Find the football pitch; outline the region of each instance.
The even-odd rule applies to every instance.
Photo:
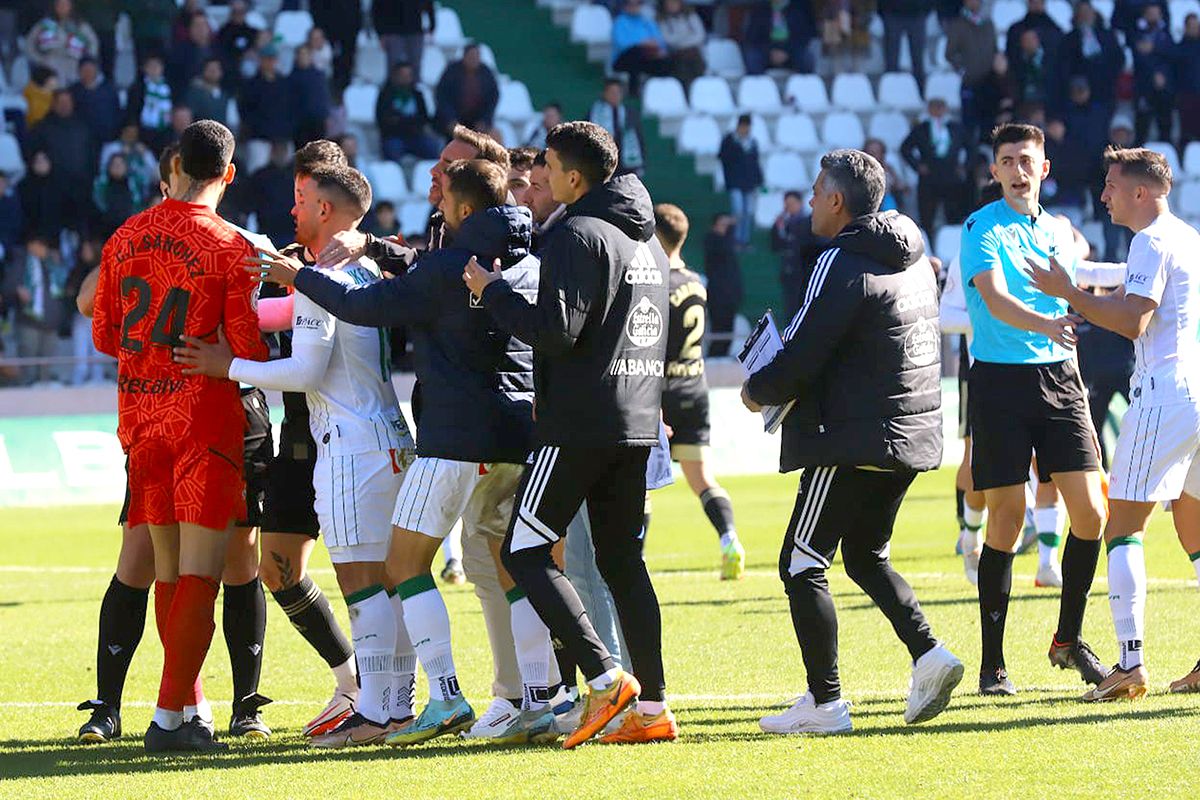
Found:
[[[977,603],[954,552],[953,472],[946,470],[919,478],[904,505],[891,553],[898,570],[912,582],[937,635],[964,660],[968,672],[947,711],[927,725],[907,727],[902,718],[910,668],[906,654],[882,616],[835,565],[829,576],[839,611],[843,691],[853,704],[854,732],[829,738],[761,735],[756,721],[803,691],[803,670],[775,565],[795,490],[795,475],[726,479],[748,555],[747,576],[739,583],[719,582],[717,538],[683,483],[657,492],[646,554],[662,606],[668,698],[678,717],[681,739],[671,744],[626,747],[591,744],[569,753],[555,746],[501,748],[444,739],[402,752],[385,746],[317,752],[304,744],[299,729],[328,699],[332,678],[271,600],[261,691],[277,701],[263,711],[275,735],[263,745],[235,742],[224,756],[154,759],[144,755],[140,738],[149,722],[162,660],[151,611],[125,694],[124,739],[102,746],[77,746],[73,734],[86,717],[73,706],[93,696],[97,613],[119,549],[115,507],[4,509],[0,534],[0,798],[244,797],[251,798],[658,798],[1198,796],[1199,789],[1200,695],[1165,695],[1166,683],[1185,674],[1200,656],[1200,591],[1164,513],[1156,513],[1146,548],[1150,581],[1146,632],[1152,693],[1135,704],[1086,705],[1077,701],[1084,688],[1077,675],[1052,669],[1045,654],[1057,616],[1057,594],[1033,587],[1036,555],[1018,557],[1008,629],[1008,671],[1021,691],[1015,699],[983,699],[974,694],[979,658]],[[477,600],[468,586],[447,589],[459,679],[478,713],[489,703],[490,659]],[[219,623],[203,675],[220,731],[229,723],[230,668]],[[1116,660],[1102,559],[1083,634],[1105,661]],[[345,610],[322,547],[313,572],[346,627]]]

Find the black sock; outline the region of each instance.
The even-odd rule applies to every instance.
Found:
[[[99,631],[97,653],[97,699],[115,708],[120,708],[126,675],[143,633],[147,610],[149,589],[139,589],[125,585],[114,575],[103,598],[99,618]]]
[[[840,681],[838,671],[837,617],[824,570],[810,569],[785,579],[785,585],[794,629],[801,651],[807,675],[808,687],[817,705],[840,698]]]
[[[266,625],[266,604],[260,580],[256,578],[248,583],[241,585],[224,585],[223,630],[230,657],[235,703],[257,692],[261,673],[263,647]]]
[[[965,519],[965,490],[956,488],[956,516],[960,530],[966,526]]]
[[[982,659],[981,668],[983,672],[1005,667],[1003,644],[1006,619],[1012,582],[1012,566],[1014,554],[995,550],[984,544],[979,564],[978,585],[982,641]]]
[[[1063,549],[1062,564],[1063,586],[1061,595],[1058,628],[1054,638],[1060,643],[1072,643],[1079,639],[1087,603],[1087,597],[1093,582],[1101,546],[1101,540],[1090,541],[1079,539],[1069,531]]]
[[[273,592],[273,596],[296,629],[331,668],[344,664],[353,656],[353,650],[345,635],[335,621],[329,602],[309,576],[305,575],[300,582],[290,587]]]
[[[700,496],[701,501],[704,511],[718,535],[735,532],[733,508],[727,493],[721,487],[714,487],[704,491]]]

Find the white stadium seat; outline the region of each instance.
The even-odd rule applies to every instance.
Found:
[[[430,206],[426,200],[405,202],[399,209],[398,218],[402,235],[407,237],[418,236],[425,236],[426,228],[430,214]]]
[[[867,133],[869,137],[879,139],[885,143],[889,151],[896,151],[910,131],[911,126],[907,117],[898,111],[881,111],[874,114],[870,117]]]
[[[1110,23],[1115,6],[1115,0],[1092,0],[1091,4],[1099,16],[1104,20],[1106,24]]]
[[[647,115],[669,119],[678,119],[687,115],[689,110],[688,104],[682,84],[674,77],[654,77],[647,79],[643,87],[642,102],[643,110]]]
[[[427,196],[432,182],[432,178],[430,171],[437,162],[436,160],[420,160],[414,165],[409,183],[411,196],[423,198]]]
[[[740,47],[735,41],[716,37],[710,37],[704,46],[704,56],[708,74],[716,75],[725,78],[737,79],[745,75],[745,67]]]
[[[0,171],[8,175],[10,186],[14,185],[20,181],[26,171],[19,144],[14,136],[8,133],[0,133]]]
[[[239,148],[241,152],[241,165],[240,169],[247,176],[251,175],[269,162],[270,154],[270,142],[263,139],[250,139],[243,147]]]
[[[765,155],[776,149],[771,134],[770,128],[764,117],[754,113],[751,117],[751,137],[757,142],[761,156]],[[730,121],[726,128],[727,132],[733,132],[736,127],[736,119]]]
[[[1027,13],[1026,3],[1021,0],[998,0],[992,7],[991,18],[998,34],[1003,35],[1012,24],[1022,19]]]
[[[715,156],[719,151],[722,135],[716,120],[709,116],[693,115],[684,119],[680,129],[677,143],[680,151],[684,153],[703,156]]]
[[[434,44],[444,49],[456,51],[464,45],[466,41],[458,14],[452,8],[441,6],[436,9],[435,16],[435,28],[432,35]]]
[[[358,45],[356,51],[354,76],[363,82],[381,85],[387,80],[387,57],[377,38],[362,30],[358,37]],[[426,51],[435,50],[437,48],[427,48]]]
[[[772,116],[779,115],[783,110],[778,88],[775,82],[771,77],[764,75],[744,76],[739,83],[737,95],[737,105],[741,111]]]
[[[961,244],[962,225],[943,225],[936,233],[933,254],[942,260],[944,264],[948,264],[958,254]]]
[[[788,79],[785,85],[785,102],[794,106],[799,110],[811,113],[827,113],[830,109],[830,102],[828,92],[824,81],[820,76],[811,74],[792,74]]]
[[[282,41],[285,46],[293,48],[303,45],[314,23],[308,11],[281,11],[276,18],[274,29],[275,33]]]
[[[535,111],[527,87],[519,81],[511,81],[500,86],[499,99],[495,113],[497,118],[523,123],[535,115]]]
[[[784,195],[780,190],[763,194],[759,196],[755,207],[754,220],[757,227],[765,229],[770,228],[784,209]]]
[[[1200,14],[1200,0],[1171,0],[1168,6],[1171,23],[1171,36],[1177,40],[1182,36],[1187,15],[1193,13]]]
[[[809,185],[810,181],[805,164],[801,157],[793,153],[783,152],[776,152],[769,156],[764,165],[764,175],[767,188],[785,190],[796,189]]]
[[[956,110],[961,109],[961,77],[956,73],[949,71],[940,71],[928,76],[925,87],[925,95],[926,99],[940,98],[946,101],[949,108]]]
[[[916,112],[921,110],[924,106],[916,79],[911,73],[896,73],[886,73],[881,76],[878,89],[879,103],[882,108],[908,112]]]
[[[420,66],[420,82],[435,87],[448,64],[448,60],[440,48],[427,47],[423,48]]]
[[[1184,171],[1187,176],[1195,178],[1200,178],[1200,142],[1190,142],[1184,150],[1183,167]]]
[[[351,84],[345,91],[343,98],[347,113],[348,122],[368,125],[375,125],[375,108],[379,92],[379,88],[375,85],[364,83]]]
[[[1176,149],[1171,143],[1162,141],[1149,141],[1144,144],[1144,147],[1153,151],[1160,153],[1165,156],[1171,168],[1173,175],[1182,175],[1181,164]]]
[[[777,123],[775,134],[776,142],[780,147],[804,153],[813,153],[823,148],[812,118],[806,113],[794,113],[780,117]]]
[[[1073,26],[1073,11],[1072,4],[1066,0],[1048,0],[1046,4],[1046,12],[1061,29],[1065,32],[1070,31]]]
[[[860,112],[867,112],[873,110],[876,105],[875,95],[868,77],[862,73],[841,73],[836,76],[832,84],[831,95],[831,103],[836,109]]]
[[[826,117],[822,125],[821,140],[829,148],[863,148],[866,136],[860,119],[856,114],[849,112],[835,112]]]
[[[1178,210],[1181,216],[1192,219],[1200,217],[1200,181],[1191,181],[1184,184],[1181,188],[1178,203]]]
[[[693,112],[710,114],[718,116],[731,116],[736,115],[737,111],[728,83],[722,78],[710,76],[704,76],[694,80],[689,90],[689,103]]]
[[[570,30],[570,38],[572,42],[588,44],[608,44],[611,40],[612,18],[608,9],[600,5],[585,4],[577,6],[572,14]]]
[[[497,62],[493,49],[485,42],[478,43],[481,62],[499,75],[500,71],[498,67]]]
[[[400,204],[410,195],[403,171],[398,163],[391,161],[378,161],[366,165],[365,172],[370,181],[373,194],[376,199],[389,200],[396,204]]]

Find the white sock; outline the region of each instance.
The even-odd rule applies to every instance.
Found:
[[[350,595],[347,599],[351,624],[351,632],[358,665],[360,688],[356,709],[362,716],[380,725],[386,725],[392,716],[392,679],[397,627],[393,607],[383,586],[376,585]]]
[[[164,730],[176,730],[184,723],[184,712],[180,711],[171,711],[160,707],[155,710],[152,720],[160,728]]]
[[[392,695],[392,707],[391,718],[399,720],[414,716],[416,661],[416,654],[404,620],[402,602],[398,593],[389,595],[396,621],[396,641],[393,664]]]
[[[1108,569],[1109,599],[1120,655],[1120,668],[1127,670],[1142,664],[1142,648],[1144,636],[1144,618],[1147,581],[1143,547],[1140,540],[1131,538],[1113,543],[1108,552]]]
[[[730,531],[720,534],[720,547],[723,549],[737,543],[739,540],[736,531]]]
[[[402,600],[404,621],[414,646],[419,661],[427,676],[431,700],[448,700],[461,694],[456,675],[451,646],[450,622],[445,604],[433,581],[429,575],[411,579],[397,588]]]
[[[1061,537],[1059,530],[1062,516],[1059,505],[1049,507],[1039,507],[1034,509],[1033,514],[1035,526],[1038,536],[1039,567],[1045,567],[1057,562],[1057,555]]]
[[[549,662],[554,660],[548,629],[527,598],[517,590],[509,592],[512,631],[518,665],[523,685],[523,708],[533,710],[544,708],[548,704]],[[513,594],[521,594],[514,601]]]
[[[602,691],[608,689],[615,681],[621,670],[615,667],[610,669],[593,679],[588,680],[588,684],[591,689],[598,691]]]
[[[332,668],[336,683],[336,691],[356,698],[358,693],[357,670],[355,658],[352,654],[345,662]]]
[[[442,549],[445,561],[449,563],[452,559],[461,562],[463,557],[463,550],[461,541],[462,531],[462,522],[460,518],[455,524],[451,531],[443,540],[442,545]]]
[[[183,720],[188,721],[195,717],[199,717],[202,721],[211,723],[214,717],[211,705],[206,697],[201,699],[196,705],[185,705],[183,712]]]
[[[964,502],[963,519],[966,527],[972,530],[979,530],[983,527],[986,517],[986,507],[979,509],[974,509]]]
[[[649,701],[637,700],[636,707],[638,713],[645,717],[654,717],[663,712],[665,708],[665,702],[661,701]]]

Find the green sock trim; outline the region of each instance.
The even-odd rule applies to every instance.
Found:
[[[381,592],[385,592],[385,587],[379,584],[375,584],[352,593],[346,596],[345,601],[348,606],[361,602]]]
[[[1110,553],[1116,548],[1122,546],[1143,546],[1142,538],[1135,536],[1125,536],[1113,540],[1107,543],[1106,548],[1106,552]]]
[[[1051,547],[1056,547],[1060,546],[1063,537],[1057,533],[1041,533],[1037,535],[1039,543]]]
[[[1193,562],[1200,561],[1200,551],[1196,551],[1198,552],[1188,554],[1189,559]]]
[[[395,591],[404,600],[428,591],[436,591],[436,586],[432,574],[426,574],[414,577],[402,582],[396,586]]]
[[[511,605],[526,597],[525,592],[519,587],[514,586],[514,587],[505,593],[506,600]]]

